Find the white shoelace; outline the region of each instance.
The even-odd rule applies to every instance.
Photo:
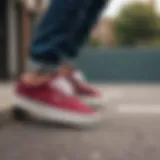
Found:
[[[84,75],[81,71],[75,71],[73,74],[73,76],[75,79],[84,83],[87,83],[87,81]]]
[[[74,95],[75,93],[74,89],[72,85],[65,77],[61,76],[62,77],[56,77],[58,78],[54,79],[51,85],[53,86],[51,87],[56,87],[58,90],[67,95]]]

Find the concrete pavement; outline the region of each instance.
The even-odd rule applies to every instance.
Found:
[[[0,129],[0,159],[7,160],[42,160],[46,159],[65,160],[159,160],[160,154],[160,115],[157,111],[160,105],[160,85],[102,85],[96,85],[104,94],[104,101],[106,108],[106,118],[100,125],[93,129],[87,130],[77,130],[61,126],[57,126],[52,124],[48,125],[36,122],[25,122],[21,123],[13,121],[10,121]],[[6,106],[11,106],[14,100],[13,96],[11,92],[12,84],[3,84],[0,88],[0,101],[1,111],[5,109]],[[145,111],[147,107],[148,112]]]
[[[68,128],[61,128],[54,126],[40,125],[42,124],[17,123],[13,122],[7,125],[3,126],[0,131],[0,158],[4,160],[43,160],[47,159],[64,160],[159,160],[160,154],[160,129],[159,125],[160,119],[157,117],[152,118],[140,117],[132,118],[122,117],[118,117],[105,119],[107,121],[100,126],[94,129],[90,130],[75,130]]]
[[[14,100],[13,96],[13,92],[12,89],[13,89],[12,85],[13,87],[12,83],[0,83],[0,109],[1,111],[10,107]]]

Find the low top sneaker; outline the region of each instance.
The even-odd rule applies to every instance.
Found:
[[[90,85],[88,83],[85,78],[83,73],[82,72],[77,70],[73,70],[71,74],[68,77],[69,81],[70,81],[74,88],[76,93],[81,97],[81,100],[85,101],[83,102],[90,105],[95,108],[95,107],[99,107],[100,105],[102,108],[102,96],[99,91]]]
[[[21,80],[18,81],[16,87],[16,97],[15,108],[13,109],[20,109],[30,114],[43,120],[51,121],[61,123],[72,124],[86,126],[94,124],[102,119],[101,118],[101,114],[100,112],[95,110],[83,102],[78,98],[74,96],[74,90],[70,84],[68,82],[65,77],[61,76],[55,75],[52,80],[40,85],[35,86],[27,85]]]

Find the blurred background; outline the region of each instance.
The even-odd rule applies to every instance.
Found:
[[[14,85],[14,79],[23,71],[27,57],[29,43],[36,25],[48,4],[50,0],[1,0],[0,11],[0,71],[0,159],[5,160],[41,160],[53,157],[57,160],[154,160],[159,160],[160,154],[160,94],[160,0],[110,0],[109,4],[105,7],[99,20],[93,28],[89,37],[81,51],[81,53],[75,61],[76,65],[86,73],[88,80],[102,92],[104,99],[105,113],[105,120],[94,130],[74,131],[69,128],[52,126],[40,125],[36,123],[19,123],[14,121],[8,116],[14,102],[14,96],[12,92]]]
[[[160,78],[159,69],[160,65],[159,61],[160,57],[160,0],[111,0],[102,13],[98,23],[93,28],[88,40],[82,50],[79,58],[76,59],[76,62],[88,76],[89,80],[97,82],[159,82]],[[1,8],[1,25],[0,33],[1,40],[0,71],[0,79],[2,80],[11,79],[18,76],[23,71],[28,49],[29,41],[31,38],[36,24],[46,8],[50,0],[7,0],[2,2]]]

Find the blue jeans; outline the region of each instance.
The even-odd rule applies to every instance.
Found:
[[[75,57],[76,57],[79,50],[82,45],[87,37],[91,28],[96,22],[101,11],[107,0],[51,0],[50,4],[48,8],[41,19],[40,23],[38,25],[32,40],[30,47],[30,58],[33,63],[45,64],[45,66],[50,65],[58,65],[61,61]]]

